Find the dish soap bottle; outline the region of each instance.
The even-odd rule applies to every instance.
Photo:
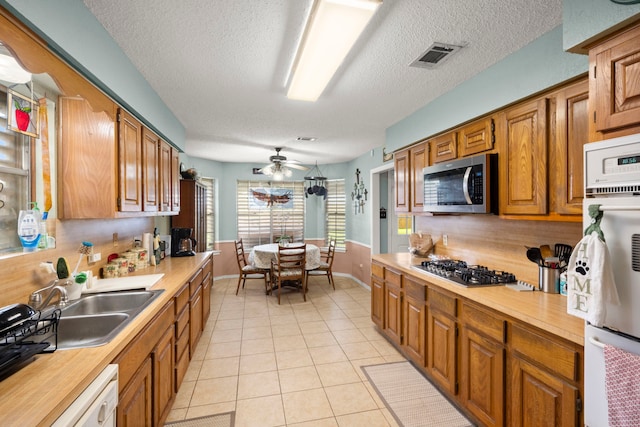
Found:
[[[20,210],[18,220],[18,228],[17,232],[23,247],[23,251],[27,252],[31,252],[36,250],[40,237],[40,212],[35,201],[29,204],[34,206],[33,209]]]

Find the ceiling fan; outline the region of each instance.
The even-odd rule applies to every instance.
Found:
[[[292,177],[292,172],[290,168],[301,170],[308,170],[308,168],[299,164],[294,160],[289,160],[284,156],[279,154],[283,147],[275,147],[276,155],[270,156],[270,164],[263,167],[260,171],[265,175],[272,176],[274,180],[281,180],[285,177]]]

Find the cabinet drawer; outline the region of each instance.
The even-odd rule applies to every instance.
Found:
[[[452,317],[457,317],[457,301],[455,297],[449,295],[434,289],[430,287],[428,291],[428,296],[430,303],[430,308],[433,310],[437,310]]]
[[[189,283],[185,283],[181,289],[176,293],[175,300],[175,315],[179,315],[187,305],[189,300],[190,294],[189,289]]]
[[[478,332],[499,342],[505,342],[505,335],[506,321],[495,316],[491,313],[477,307],[464,303],[462,306],[461,319],[465,325],[474,329]]]
[[[189,348],[189,341],[190,335],[189,330],[188,328],[179,335],[176,341],[176,359],[184,352],[185,348]],[[187,327],[188,326],[189,322],[186,323]]]
[[[371,266],[371,274],[382,279],[384,279],[384,267],[381,265],[376,263],[372,263]]]
[[[177,317],[176,320],[176,338],[179,338],[183,333],[189,322],[189,310],[185,308]]]
[[[410,276],[405,276],[403,285],[405,289],[405,295],[414,299],[418,301],[425,302],[427,298],[427,286],[422,282]]]
[[[401,287],[402,285],[402,277],[401,273],[395,271],[388,268],[385,268],[384,275],[385,283],[394,285],[397,287]]]
[[[188,348],[184,350],[176,360],[175,371],[175,376],[176,392],[178,392],[180,386],[185,376],[188,369],[189,363],[190,361]]]
[[[190,292],[190,296],[194,295],[197,290],[201,285],[202,283],[203,273],[202,269],[199,269],[197,273],[193,276],[189,282]]]
[[[514,324],[511,326],[508,341],[512,350],[526,356],[531,360],[538,363],[550,371],[561,375],[570,380],[578,381],[578,365],[580,358],[580,354],[577,350],[564,345],[559,341],[533,332],[533,331]]]

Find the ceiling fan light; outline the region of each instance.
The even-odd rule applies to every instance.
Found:
[[[272,176],[275,170],[274,165],[269,165],[262,168],[262,173],[267,176]]]
[[[274,181],[281,181],[284,179],[283,172],[280,170],[276,170],[275,172],[274,170],[272,177]]]
[[[292,76],[287,95],[289,99],[315,102],[323,91],[342,62],[382,2],[382,0],[316,0],[306,26],[302,41],[297,51],[293,67]]]
[[[282,167],[282,172],[284,176],[285,177],[290,178],[292,175],[292,170],[288,168],[284,167]]]

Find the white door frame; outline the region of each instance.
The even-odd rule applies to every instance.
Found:
[[[380,174],[394,169],[394,162],[388,162],[390,163],[371,169],[370,171],[371,193],[371,201],[370,205],[371,211],[371,234],[370,238],[371,246],[371,254],[380,254],[380,220],[379,211],[381,206],[382,206],[380,198]],[[388,209],[392,209],[393,207],[389,205]],[[386,204],[386,197],[383,202]],[[390,191],[394,191],[392,188]]]

